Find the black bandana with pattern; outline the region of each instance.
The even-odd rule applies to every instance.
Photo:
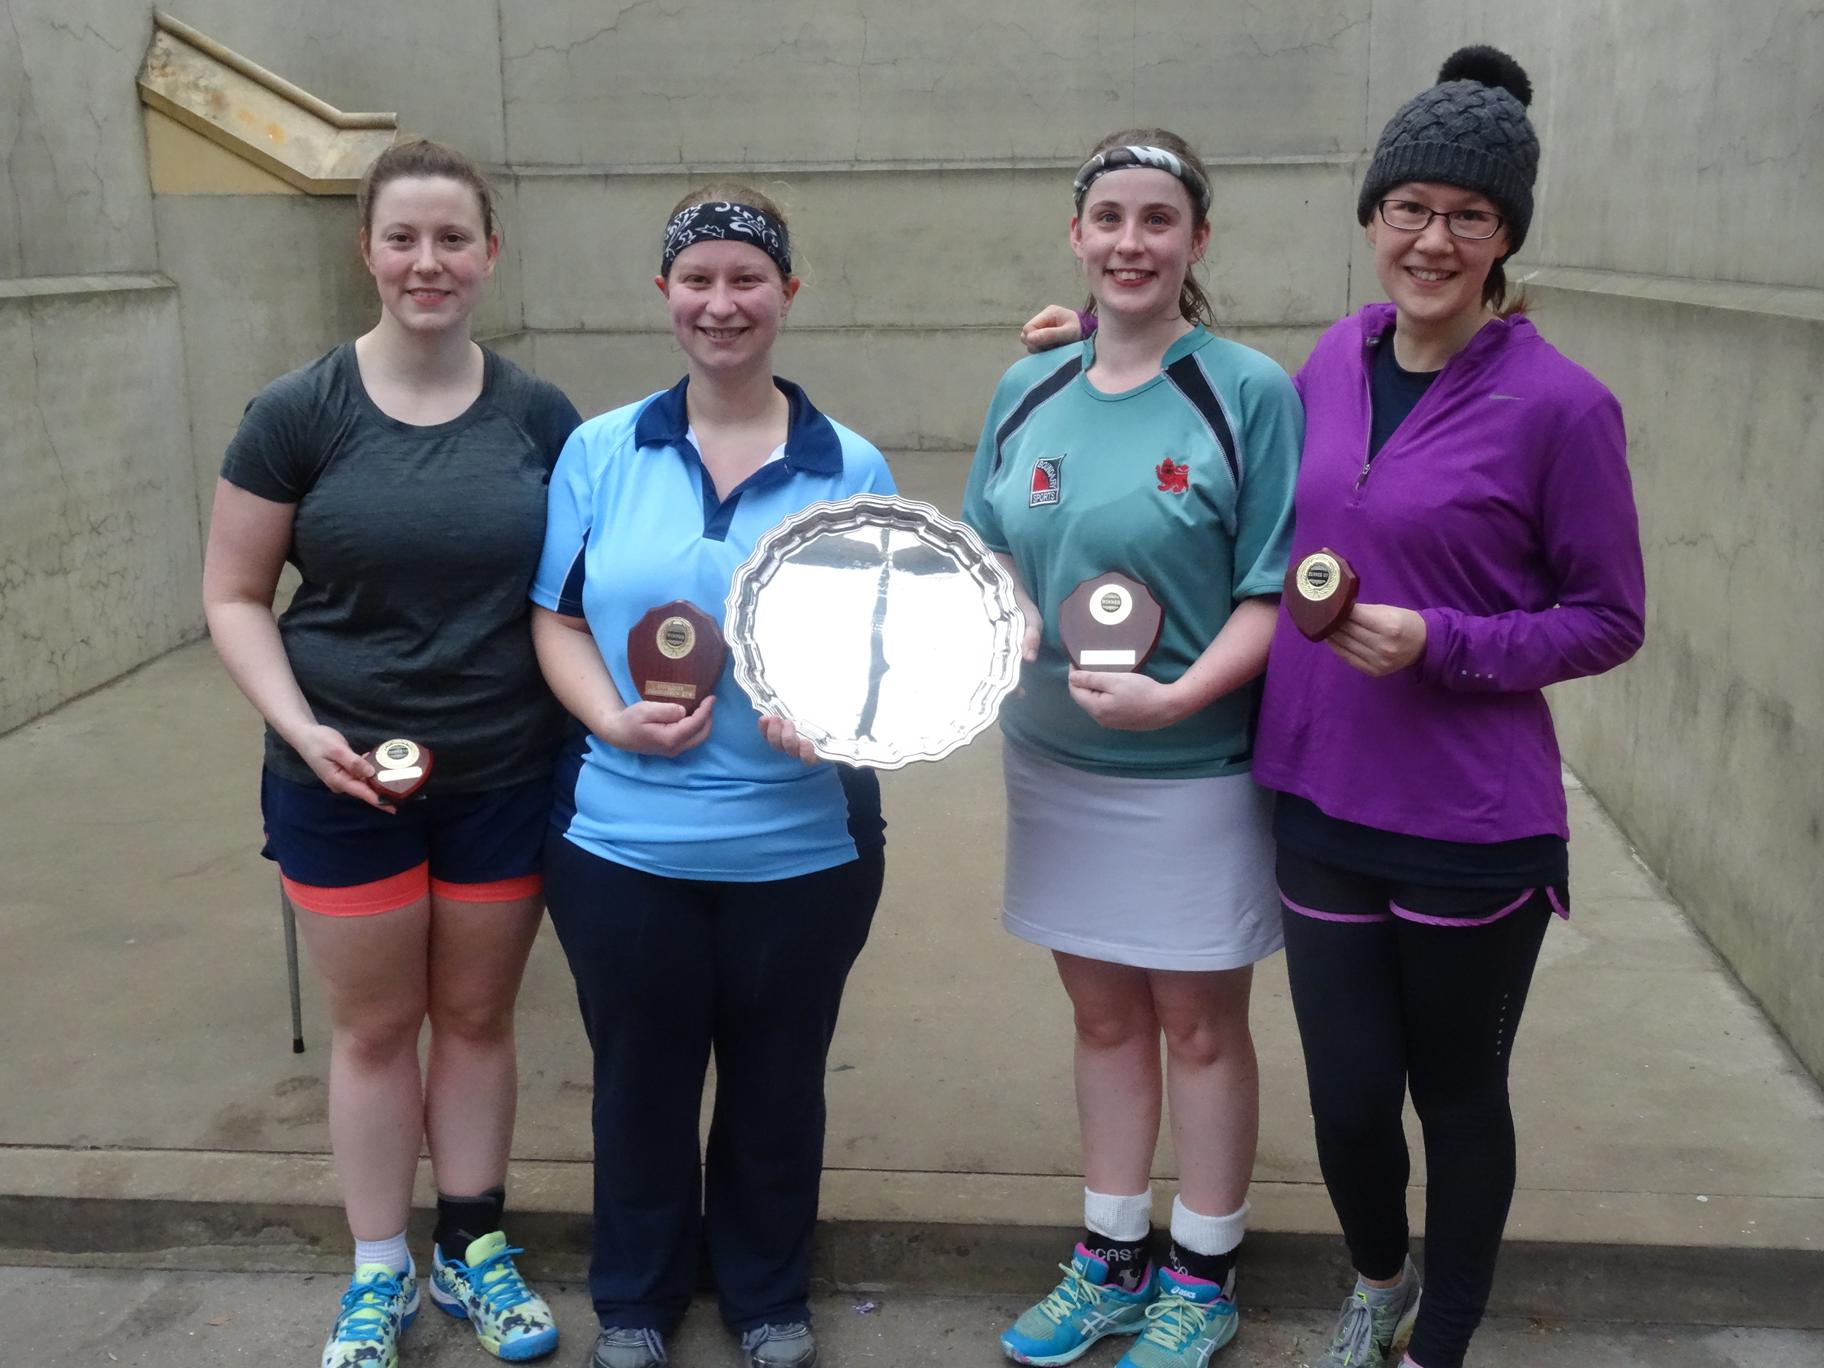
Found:
[[[762,250],[788,278],[793,273],[789,236],[785,224],[765,211],[751,206],[725,201],[715,201],[688,206],[677,213],[667,225],[662,250],[661,275],[668,278],[676,258],[687,247],[704,240],[728,240],[745,242]]]

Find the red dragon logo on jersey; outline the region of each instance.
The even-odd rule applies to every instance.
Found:
[[[1174,493],[1183,493],[1187,492],[1190,467],[1187,463],[1176,462],[1168,456],[1155,467],[1159,491]]]

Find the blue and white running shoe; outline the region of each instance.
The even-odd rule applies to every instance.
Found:
[[[1225,1286],[1179,1273],[1163,1266],[1157,1276],[1157,1296],[1145,1313],[1148,1323],[1144,1333],[1115,1368],[1206,1368],[1211,1356],[1233,1338],[1238,1328],[1238,1314],[1232,1298],[1233,1270]]]
[[[1012,1362],[1033,1365],[1061,1365],[1073,1362],[1097,1341],[1109,1335],[1136,1334],[1146,1327],[1147,1308],[1155,1297],[1155,1276],[1150,1268],[1135,1292],[1127,1292],[1109,1282],[1109,1267],[1079,1243],[1069,1266],[1059,1265],[1065,1277],[1051,1293],[1029,1309],[999,1338],[1002,1350]]]

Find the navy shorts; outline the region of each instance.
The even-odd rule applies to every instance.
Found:
[[[317,784],[299,784],[263,770],[260,797],[267,841],[261,854],[278,863],[286,892],[296,906],[328,915],[373,915],[409,905],[430,893],[456,901],[486,903],[519,900],[542,892],[542,851],[553,795],[549,778],[482,792],[427,796],[403,803],[393,815]]]

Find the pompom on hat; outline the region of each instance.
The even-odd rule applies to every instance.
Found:
[[[1539,155],[1539,141],[1526,113],[1533,91],[1526,73],[1512,57],[1489,45],[1461,48],[1444,62],[1436,83],[1400,108],[1384,127],[1358,198],[1358,220],[1365,225],[1388,190],[1407,182],[1438,182],[1481,193],[1493,201],[1506,221],[1511,255],[1519,250],[1530,225]]]

